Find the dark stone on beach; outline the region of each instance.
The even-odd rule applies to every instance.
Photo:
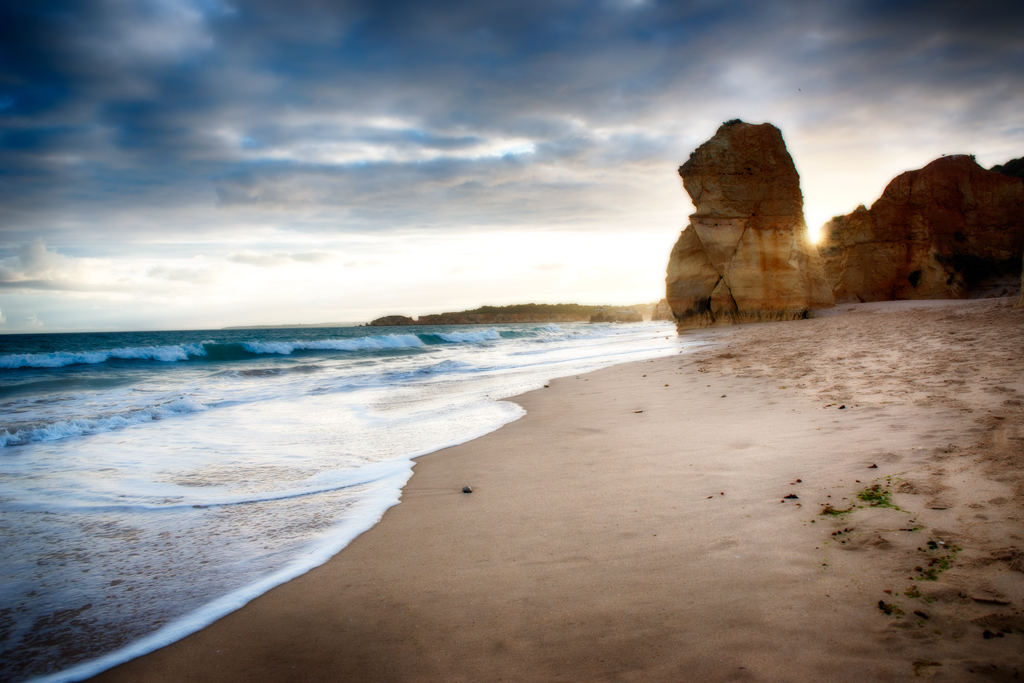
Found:
[[[929,617],[926,613],[923,612],[923,611],[915,610],[914,614],[928,621]]]
[[[869,466],[869,469],[874,469],[878,468],[877,464],[871,464],[873,465]]]
[[[846,409],[846,408],[845,404],[839,407],[840,410],[845,409]]]
[[[463,493],[471,493],[473,492],[471,487],[469,486],[465,486],[461,489]]]
[[[724,398],[727,396],[725,395],[720,396],[723,398]]]
[[[983,633],[982,635],[984,639],[991,639],[994,635],[992,632],[986,629]]]
[[[798,499],[798,496],[794,494],[790,494],[786,496],[785,495],[785,499]]]

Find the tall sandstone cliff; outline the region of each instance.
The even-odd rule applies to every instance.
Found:
[[[893,179],[870,209],[860,206],[852,214],[835,218],[824,226],[819,251],[837,302],[918,299],[964,298],[993,281],[1013,282],[1016,278],[1024,249],[1024,180],[981,168],[969,155],[955,155],[938,159],[919,170],[906,172]]]
[[[813,244],[809,240],[804,220],[799,178],[780,131],[770,124],[756,125],[732,121],[720,127],[713,138],[699,147],[678,171],[696,208],[670,255],[666,281],[666,297],[679,329],[746,322],[796,319],[805,317],[809,309],[833,306],[833,298]]]

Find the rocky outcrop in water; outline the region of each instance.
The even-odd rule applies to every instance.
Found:
[[[770,124],[754,125],[732,120],[720,127],[713,138],[699,147],[678,171],[696,208],[670,255],[666,281],[666,298],[679,329],[746,322],[796,319],[805,317],[810,309],[832,306],[833,299],[815,248],[807,236],[799,178],[780,131]]]
[[[603,310],[598,312],[591,316],[590,323],[598,323],[602,322],[609,323],[626,323],[643,322],[642,314],[635,310],[629,309],[609,311]]]
[[[837,302],[890,300],[964,298],[983,291],[1015,290],[1024,249],[1024,180],[980,167],[970,155],[956,155],[939,158],[921,169],[904,173],[892,180],[878,200],[868,209],[862,205],[847,216],[838,216],[824,226],[819,251]]]
[[[414,325],[419,324],[413,319],[405,316],[397,315],[392,315],[390,316],[385,316],[374,320],[367,325],[370,326],[401,326]]]

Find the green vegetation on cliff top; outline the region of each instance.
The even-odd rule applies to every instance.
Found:
[[[1003,164],[999,164],[992,167],[991,170],[1010,176],[1024,179],[1024,158],[1015,158]]]

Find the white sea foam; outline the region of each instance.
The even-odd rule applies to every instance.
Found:
[[[502,335],[494,328],[483,331],[477,331],[442,333],[436,335],[446,341],[454,343],[467,343],[487,341],[500,340]]]
[[[282,342],[244,342],[241,347],[253,354],[268,354],[289,355],[297,350],[320,350],[353,351],[407,348],[423,346],[424,342],[417,335],[406,334],[402,335],[390,335],[321,340]]]
[[[307,479],[302,486],[271,490],[258,494],[247,493],[219,495],[204,493],[208,487],[174,486],[150,486],[148,491],[141,491],[133,498],[123,495],[112,498],[97,494],[81,499],[65,498],[59,503],[49,500],[36,503],[28,502],[19,504],[20,510],[44,509],[49,513],[88,512],[115,513],[121,511],[168,511],[225,507],[272,502],[332,492],[355,487],[381,483],[407,468],[407,462],[396,460],[371,463],[357,468],[324,472]],[[159,498],[159,503],[137,502],[138,499],[154,500]],[[197,490],[203,495],[196,495]]]
[[[122,648],[56,673],[31,679],[30,683],[72,683],[85,680],[111,668],[171,644],[213,623],[219,619],[239,609],[264,593],[325,563],[353,540],[376,524],[387,509],[399,503],[401,489],[412,474],[411,461],[395,461],[396,469],[390,486],[381,488],[377,496],[349,514],[343,527],[330,538],[281,570],[256,582],[247,585],[217,599]]]
[[[0,447],[4,447],[29,443],[53,441],[71,437],[100,433],[187,413],[203,411],[208,408],[191,396],[182,396],[172,400],[162,403],[95,418],[75,418],[18,430],[12,433],[6,429],[0,433]]]
[[[56,673],[31,679],[30,683],[73,683],[85,680],[111,668],[169,645],[211,624],[270,590],[325,563],[356,538],[379,522],[385,511],[400,502],[401,490],[412,474],[413,459],[441,449],[458,445],[480,437],[526,414],[520,406],[501,403],[501,412],[504,416],[493,423],[478,425],[476,430],[463,433],[459,438],[385,462],[378,463],[379,482],[388,484],[380,487],[360,505],[346,516],[345,524],[281,570],[216,599],[125,647]]]
[[[165,362],[185,361],[191,356],[205,356],[206,352],[202,343],[170,346],[121,348],[97,351],[71,352],[58,352],[39,354],[12,354],[0,356],[0,368],[15,369],[24,367],[47,368],[55,368],[78,364],[96,364],[105,362],[111,358],[122,359],[153,360]]]

